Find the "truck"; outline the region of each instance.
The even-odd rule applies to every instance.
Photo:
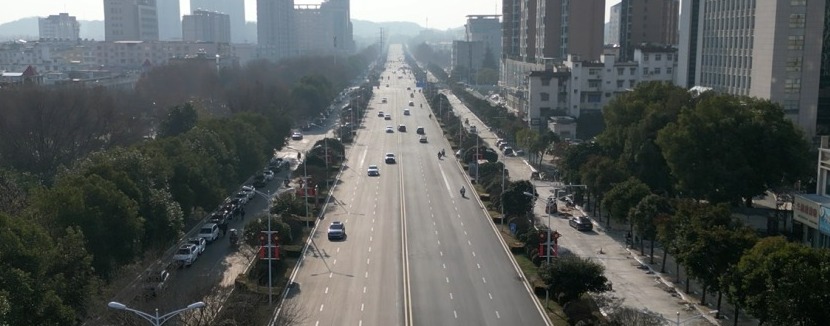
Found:
[[[189,243],[185,244],[182,244],[176,252],[173,257],[173,262],[179,266],[183,266],[188,267],[194,263],[198,257],[198,250],[195,245]]]

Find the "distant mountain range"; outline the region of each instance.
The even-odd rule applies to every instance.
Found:
[[[385,36],[388,37],[396,35],[408,37],[417,35],[426,29],[415,23],[409,22],[385,22],[379,23],[360,20],[352,20],[354,40],[359,43],[372,43],[380,37],[380,29],[384,29]],[[21,39],[28,40],[37,40],[39,35],[38,26],[38,17],[29,17],[6,23],[0,25],[0,41],[15,40]],[[98,40],[104,40],[104,21],[97,20],[95,21],[80,21],[80,37],[83,39]],[[246,28],[246,39],[251,40],[256,40],[256,22],[248,22]]]

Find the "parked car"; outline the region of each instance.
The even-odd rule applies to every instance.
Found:
[[[189,267],[196,261],[198,257],[198,253],[195,245],[187,243],[189,244],[182,244],[176,252],[173,257],[173,262],[179,266]]]
[[[151,270],[146,272],[144,279],[143,294],[145,299],[149,299],[157,297],[161,295],[167,287],[170,274],[167,270],[163,269],[159,270]]]
[[[333,221],[330,225],[328,229],[328,240],[343,240],[346,236],[346,230],[345,226],[342,222],[338,221]]]
[[[256,189],[254,186],[246,185],[241,188],[243,192],[244,192],[247,194],[248,198],[249,201],[255,197],[255,193]]]
[[[512,149],[513,148],[508,146],[503,149],[503,151],[504,155],[509,156],[514,156],[514,150]]]
[[[196,238],[191,238],[187,239],[186,243],[192,244],[196,246],[197,252],[199,255],[203,254],[206,248],[206,242],[204,238],[198,237]]]
[[[240,205],[246,205],[249,199],[249,194],[243,191],[238,191],[240,192],[237,192],[234,198],[235,199],[239,201]]]
[[[219,236],[219,226],[215,223],[207,223],[202,226],[199,232],[199,237],[203,238],[208,242],[212,242],[216,240]]]
[[[263,176],[265,179],[265,181],[269,181],[273,180],[274,176],[274,172],[266,169],[266,170],[263,171]]]
[[[590,231],[593,229],[593,225],[590,219],[586,217],[582,216],[578,217],[574,216],[569,221],[569,225],[579,231]]]
[[[303,138],[303,137],[302,133],[298,132],[294,132],[291,137],[293,141],[294,140],[302,140]]]
[[[254,182],[253,181],[253,186],[257,188],[264,188],[266,185],[267,184],[264,176],[262,175],[258,175],[257,177],[256,175]]]
[[[469,127],[469,132],[473,134],[477,133],[477,127],[473,125]]]

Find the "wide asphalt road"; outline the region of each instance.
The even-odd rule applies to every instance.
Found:
[[[372,100],[364,124],[348,154],[347,165],[335,190],[326,214],[313,236],[313,243],[294,279],[297,288],[285,299],[303,309],[303,324],[310,325],[546,325],[546,321],[478,201],[473,198],[462,198],[458,192],[463,184],[468,195],[473,193],[438,126],[430,117],[423,95],[415,86],[414,77],[406,70],[400,45],[390,47],[386,70]],[[334,220],[345,222],[348,237],[342,241],[328,241],[326,234],[329,223]],[[379,165],[380,177],[368,177],[366,171],[369,164]],[[421,143],[415,131],[418,126],[424,126],[428,142]],[[384,164],[385,153],[395,153],[397,164]],[[439,160],[436,153],[445,148],[448,158]],[[391,121],[378,116],[379,111],[390,114]],[[406,125],[406,132],[398,131],[398,125]],[[393,127],[394,133],[385,132],[387,125]],[[407,107],[412,115],[403,115]]]

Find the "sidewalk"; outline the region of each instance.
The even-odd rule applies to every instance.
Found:
[[[601,242],[598,256],[606,267],[606,275],[613,284],[626,286],[615,286],[614,294],[623,296],[626,300],[625,304],[639,309],[647,307],[651,310],[662,315],[669,321],[676,324],[675,317],[679,314],[681,325],[699,325],[714,324],[733,325],[734,309],[727,301],[725,295],[721,307],[721,320],[716,320],[711,312],[716,309],[717,293],[707,293],[706,306],[700,305],[701,288],[693,280],[690,285],[691,293],[685,293],[685,283],[675,283],[677,277],[673,274],[677,265],[671,256],[667,256],[666,273],[660,273],[663,252],[661,248],[654,248],[654,264],[649,264],[649,243],[645,243],[645,255],[639,254],[639,243],[637,249],[626,249],[624,237],[626,227],[616,225],[612,222],[609,228],[605,228],[605,220],[600,221],[593,218],[597,235],[603,239],[590,240],[595,244]],[[492,131],[453,94],[445,90],[440,92],[446,95],[455,114],[462,119],[469,119],[471,125],[478,125],[478,134],[493,149],[499,136]],[[530,180],[531,166],[523,157],[507,157],[499,152],[499,160],[504,163],[512,180]],[[539,198],[546,198],[553,193],[553,188],[561,185],[555,182],[543,181],[532,181],[541,194]],[[576,216],[592,216],[578,207],[568,209],[560,202],[560,211],[570,213]],[[557,225],[566,225],[560,232],[572,232],[562,217],[557,217],[551,221],[550,229],[557,229]],[[545,200],[538,200],[534,208],[534,215],[539,216],[548,216],[545,212]],[[746,326],[754,326],[759,324],[756,320],[745,317],[742,313],[737,325]],[[553,169],[550,159],[547,155],[543,160],[542,170]],[[685,273],[681,267],[680,272],[680,282],[685,282]],[[547,224],[549,219],[538,217],[538,223]],[[548,188],[549,194],[540,188]]]

